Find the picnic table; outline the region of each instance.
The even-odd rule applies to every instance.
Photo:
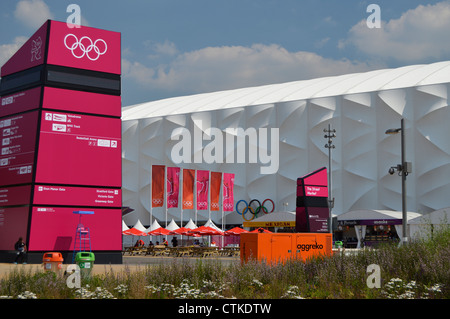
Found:
[[[240,254],[240,248],[238,247],[223,247],[220,251],[220,255],[225,256],[239,256]]]
[[[164,245],[156,245],[154,246],[149,246],[147,249],[146,255],[161,256],[168,255],[169,251],[167,247]]]
[[[132,246],[130,247],[125,247],[122,251],[122,255],[124,255],[127,253],[132,256],[137,255],[145,254],[145,252],[147,248],[145,247],[136,247]]]
[[[218,255],[218,248],[216,247],[194,247],[192,248],[193,256],[206,257],[211,256]]]

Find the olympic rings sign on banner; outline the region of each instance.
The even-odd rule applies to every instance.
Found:
[[[79,39],[73,34],[67,34],[64,39],[64,43],[67,49],[69,49],[74,57],[80,59],[86,55],[88,59],[92,61],[96,61],[99,57],[107,52],[107,46],[106,42],[102,39],[98,39],[93,42],[88,36],[84,36]],[[100,42],[103,43],[104,48],[103,51],[96,45]],[[78,49],[81,53],[80,55],[74,52]],[[75,38],[71,41],[68,41],[68,37]],[[91,51],[94,51],[95,55],[91,56],[92,55]]]
[[[273,200],[269,199],[265,199],[262,204],[259,200],[255,199],[253,199],[248,203],[244,200],[239,200],[236,204],[236,210],[238,214],[242,215],[244,220],[249,221],[253,220],[259,212],[263,211],[266,214],[271,213],[274,211],[275,207]],[[270,202],[272,205],[272,209],[269,211],[265,205],[266,202]],[[252,215],[254,215],[249,219],[246,218],[245,215],[249,210]],[[241,202],[245,204],[245,206],[241,205],[241,210],[239,206]],[[253,205],[254,202],[257,205]]]

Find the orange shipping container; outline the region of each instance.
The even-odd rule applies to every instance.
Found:
[[[320,255],[331,256],[332,252],[332,238],[330,233],[244,233],[240,235],[240,242],[241,262],[247,262],[250,260],[264,261],[268,263],[273,263],[284,262],[289,259],[298,259],[304,261],[311,257]]]

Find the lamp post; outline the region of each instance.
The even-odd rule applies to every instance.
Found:
[[[407,230],[407,213],[406,190],[406,177],[412,170],[412,162],[405,162],[405,137],[404,120],[402,117],[401,122],[401,127],[396,129],[389,129],[384,133],[388,135],[401,133],[401,164],[394,166],[389,169],[389,172],[392,176],[394,173],[396,169],[402,178],[402,236],[401,240],[400,245],[408,243]]]
[[[330,233],[333,233],[332,224],[332,209],[334,206],[334,199],[332,196],[332,163],[331,150],[335,148],[335,144],[334,146],[333,143],[332,139],[336,137],[336,131],[335,129],[331,129],[331,124],[328,124],[328,129],[324,129],[324,133],[326,133],[327,134],[323,137],[329,140],[328,141],[326,145],[325,143],[325,148],[328,148],[329,156],[329,163],[328,182],[329,194],[328,198],[329,206],[329,225]]]

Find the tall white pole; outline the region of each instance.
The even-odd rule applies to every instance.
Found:
[[[194,200],[195,216],[195,225],[197,225],[197,200],[198,202],[197,193],[197,170],[195,170],[194,179],[194,194],[195,202]]]
[[[221,209],[222,221],[221,227],[222,231],[225,231],[224,215],[223,200],[223,181],[224,175],[222,171],[221,176],[220,190],[221,198],[220,205]],[[222,236],[222,249],[224,246],[224,236]]]
[[[331,124],[328,124],[328,130],[324,128],[324,132],[327,133],[324,137],[328,139],[327,145],[326,143],[324,148],[328,148],[329,155],[328,180],[329,180],[328,185],[328,189],[329,195],[328,199],[329,205],[329,230],[331,234],[333,234],[332,221],[332,210],[334,206],[334,199],[332,196],[332,154],[331,150],[335,148],[335,145],[331,144],[333,143],[332,138],[336,138],[336,131],[335,129],[331,129]]]

